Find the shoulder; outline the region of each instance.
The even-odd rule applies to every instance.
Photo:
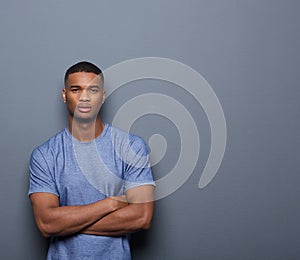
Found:
[[[118,128],[111,126],[109,126],[109,128],[106,134],[107,134],[110,139],[110,145],[112,145],[113,150],[122,158],[126,161],[127,160],[123,158],[136,158],[137,154],[140,157],[148,156],[149,153],[145,142],[142,137],[126,132]]]
[[[146,144],[143,138],[137,135],[132,134],[113,126],[109,125],[108,128],[107,134],[109,135],[113,142],[116,142],[123,145],[132,147],[141,148],[146,148]]]
[[[65,129],[62,130],[50,138],[46,141],[35,148],[32,152],[31,157],[37,157],[46,156],[54,152],[61,143],[63,143],[63,139],[65,138],[66,132],[65,134]]]

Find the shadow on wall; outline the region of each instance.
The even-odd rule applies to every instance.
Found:
[[[135,256],[142,255],[142,252],[149,251],[145,248],[150,245],[150,240],[149,231],[141,231],[133,234],[132,234],[130,243],[131,245],[131,247],[132,257],[135,258]]]

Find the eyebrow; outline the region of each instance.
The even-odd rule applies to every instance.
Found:
[[[96,88],[101,89],[102,87],[103,86],[94,85],[90,85],[86,88]],[[72,85],[70,86],[67,87],[71,89],[76,88],[82,88],[82,86],[74,85]]]
[[[99,88],[100,90],[101,86],[95,85],[91,85],[87,87],[90,88]]]

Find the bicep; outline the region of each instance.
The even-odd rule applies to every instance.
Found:
[[[144,186],[140,186],[132,188],[126,191],[125,196],[130,205],[134,206],[134,208],[141,212],[144,215],[149,218],[153,218],[152,217],[154,206],[153,199],[154,201],[154,186],[152,185],[142,185]]]
[[[153,202],[154,198],[154,186],[152,185],[143,185],[141,186],[140,186],[128,189],[125,194],[126,198],[129,203],[144,203]]]
[[[42,192],[38,192],[30,195],[30,200],[32,205],[35,218],[38,223],[42,221],[47,217],[49,209],[59,207],[59,198],[55,195],[50,193]]]
[[[127,199],[134,214],[136,216],[140,219],[142,224],[141,225],[142,229],[147,229],[150,227],[154,209],[154,186],[152,185],[142,185],[144,186],[140,186],[127,190],[126,194],[125,194]]]

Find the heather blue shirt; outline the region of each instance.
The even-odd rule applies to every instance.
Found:
[[[95,202],[103,199],[109,196],[123,195],[128,189],[143,185],[155,185],[152,176],[148,158],[148,153],[144,141],[139,137],[132,135],[106,124],[104,130],[98,138],[91,142],[80,142],[73,138],[68,129],[63,130],[35,149],[32,153],[30,163],[30,180],[29,195],[36,192],[45,192],[54,194],[59,197],[60,206],[83,205]],[[127,235],[116,237],[85,235],[86,234],[75,234],[75,235],[63,237],[52,237],[50,243],[47,259],[124,259],[131,259],[129,244],[129,240]]]

